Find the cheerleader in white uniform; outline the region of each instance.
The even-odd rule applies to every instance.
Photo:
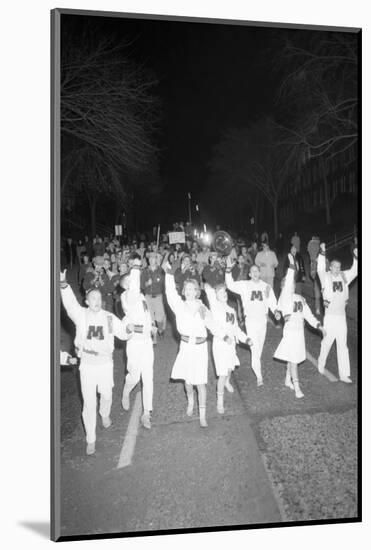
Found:
[[[300,398],[305,397],[299,386],[298,372],[297,365],[306,360],[306,355],[304,331],[304,320],[308,322],[311,326],[321,331],[325,337],[325,332],[319,321],[315,318],[303,297],[295,293],[295,280],[294,282],[295,268],[294,259],[292,255],[288,254],[290,263],[278,303],[278,307],[282,312],[285,322],[283,333],[283,337],[274,355],[275,359],[287,361],[287,367],[285,385],[291,389],[295,390],[295,397]]]
[[[141,378],[142,380],[143,413],[141,420],[143,427],[150,429],[151,425],[150,415],[152,411],[153,393],[153,367],[154,359],[153,344],[151,336],[156,331],[156,327],[153,326],[150,312],[144,296],[140,291],[140,272],[141,260],[138,258],[133,260],[133,265],[129,275],[127,275],[123,282],[125,290],[121,295],[121,302],[123,310],[125,314],[124,323],[127,332],[131,334],[131,338],[127,343],[126,349],[127,359],[127,373],[124,386],[122,400],[122,406],[125,410],[129,410],[130,404],[130,394]]]
[[[270,285],[261,280],[259,266],[252,265],[249,272],[251,279],[242,281],[234,281],[231,273],[233,265],[232,259],[228,256],[227,260],[226,279],[225,277],[227,287],[230,291],[239,294],[241,297],[245,319],[245,325],[246,331],[254,344],[251,350],[251,366],[257,378],[257,385],[262,387],[263,383],[261,364],[261,355],[265,340],[267,328],[268,308],[275,315],[275,319],[279,320],[281,316],[277,308],[277,301],[272,288]]]
[[[215,335],[213,339],[213,354],[216,372],[218,377],[217,388],[217,410],[219,414],[224,414],[224,387],[230,392],[234,391],[230,381],[230,377],[231,373],[240,362],[236,353],[235,345],[237,341],[244,343],[253,344],[251,340],[239,327],[235,310],[227,304],[228,297],[225,285],[218,285],[214,290],[207,282],[204,287],[208,300],[213,319],[219,329],[219,333],[224,336]]]
[[[165,288],[167,301],[175,315],[177,329],[181,336],[179,351],[173,367],[171,375],[171,379],[181,379],[185,381],[185,387],[188,401],[187,416],[193,415],[194,399],[194,388],[196,384],[198,392],[200,423],[201,427],[207,427],[206,414],[206,389],[208,370],[207,328],[214,330],[213,323],[210,312],[199,298],[200,290],[198,282],[194,279],[187,279],[184,283],[182,293],[184,301],[179,295],[176,289],[173,270],[165,258],[164,268],[166,272],[165,279]]]

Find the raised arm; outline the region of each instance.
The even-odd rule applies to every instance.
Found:
[[[74,323],[77,323],[79,315],[83,309],[81,305],[78,302],[74,294],[72,289],[66,280],[66,269],[64,272],[60,274],[60,282],[61,296],[62,302],[66,310],[68,315]]]
[[[204,288],[205,292],[207,296],[208,301],[211,311],[213,311],[214,310],[217,303],[216,294],[215,290],[207,283],[205,283]]]
[[[245,287],[245,281],[234,281],[232,275],[232,270],[234,263],[232,259],[228,256],[227,259],[227,265],[225,277],[226,285],[229,290],[233,292],[242,295]]]
[[[126,294],[126,300],[129,305],[134,303],[138,301],[140,297],[140,287],[141,269],[140,271],[141,262],[139,259],[135,259],[129,275],[129,288]]]
[[[168,304],[176,315],[182,305],[182,300],[178,293],[176,289],[173,270],[167,261],[163,267],[165,270],[165,292]]]
[[[295,266],[293,257],[289,252],[288,256],[289,264],[285,278],[284,283],[279,299],[279,308],[284,316],[292,313],[292,301],[294,292],[294,288]]]
[[[350,285],[353,280],[357,277],[358,271],[358,251],[356,247],[353,251],[353,255],[354,259],[353,258],[353,263],[350,269],[343,272],[345,276],[347,284]]]
[[[320,246],[320,251],[317,260],[317,272],[321,283],[321,287],[324,288],[325,287],[326,267],[326,250],[325,243],[321,243]]]

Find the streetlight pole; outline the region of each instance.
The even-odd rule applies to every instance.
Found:
[[[189,223],[191,226],[192,222],[191,207],[191,194],[192,193],[188,192],[188,211]]]

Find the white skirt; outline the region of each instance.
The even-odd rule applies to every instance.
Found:
[[[288,329],[286,325],[283,330],[283,337],[274,354],[274,358],[280,360],[298,364],[306,360],[306,352],[305,343],[304,330],[296,330]]]
[[[240,362],[236,353],[235,345],[233,343],[232,345],[225,342],[224,341],[214,337],[213,342],[213,355],[215,366],[217,376],[227,376],[229,371],[233,371],[236,365],[240,365]]]
[[[194,344],[181,341],[178,354],[175,361],[172,371],[171,376],[172,379],[182,379],[188,384],[196,385],[207,384],[208,372],[208,355],[207,342],[200,344]]]

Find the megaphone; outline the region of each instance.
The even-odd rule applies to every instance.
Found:
[[[227,256],[231,253],[233,246],[233,240],[231,236],[225,231],[217,231],[213,237],[212,245],[215,251],[216,251],[222,256]]]

